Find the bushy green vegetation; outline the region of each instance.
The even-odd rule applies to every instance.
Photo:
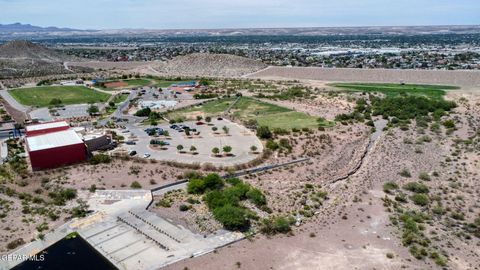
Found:
[[[424,184],[419,182],[409,182],[403,186],[403,189],[413,192],[418,193],[428,193],[429,191],[428,187]]]
[[[386,193],[391,194],[392,192],[393,191],[398,189],[398,185],[396,183],[392,182],[386,182],[383,186],[383,191]]]
[[[255,97],[262,98],[276,99],[283,100],[291,100],[297,98],[309,98],[311,93],[306,89],[302,87],[296,86],[292,87],[291,87],[284,91],[279,92],[272,95],[264,95],[262,92]]]
[[[418,127],[425,128],[429,127],[430,122],[436,121],[430,125],[432,131],[439,133],[441,117],[445,116],[447,112],[458,106],[452,101],[447,101],[443,99],[444,91],[435,88],[435,95],[421,94],[421,91],[412,93],[408,91],[401,91],[394,94],[388,94],[385,96],[377,96],[371,93],[363,94],[364,97],[357,99],[355,108],[352,113],[336,115],[335,120],[345,124],[355,122],[364,122],[373,128],[374,124],[371,116],[381,116],[385,119],[389,120],[387,127],[398,127],[403,130],[408,130],[413,119]],[[453,131],[454,128],[454,122],[446,120],[446,127]]]
[[[204,93],[202,94],[198,93],[193,95],[194,99],[208,99],[217,98],[218,96],[218,94],[212,93]]]
[[[272,138],[272,133],[269,128],[268,126],[258,126],[256,132],[257,136],[262,139],[268,139]]]
[[[65,188],[61,188],[51,192],[47,195],[52,199],[52,202],[56,205],[65,205],[66,202],[73,199],[77,196],[76,190],[69,188],[63,189]]]
[[[402,244],[409,249],[410,254],[419,260],[427,258],[431,258],[438,266],[446,266],[447,260],[440,253],[437,246],[432,245],[432,241],[429,237],[426,226],[433,220],[429,212],[429,208],[422,208],[422,211],[411,210],[407,204],[406,194],[396,189],[389,194],[395,195],[395,201],[393,201],[387,196],[383,199],[388,211],[392,213],[390,217],[391,222],[401,230],[401,236]],[[412,182],[402,187],[415,193],[410,198],[415,205],[422,206],[426,206],[430,203],[430,199],[426,194],[429,188],[418,182]],[[444,210],[437,205],[432,212],[436,215],[444,215]],[[399,201],[403,205],[398,205]]]
[[[203,195],[203,199],[215,218],[226,228],[230,230],[248,230],[251,220],[257,216],[250,210],[242,206],[241,202],[248,199],[258,207],[266,206],[266,198],[260,190],[252,187],[239,179],[235,178],[230,178],[225,181],[216,174],[210,174],[205,176],[194,179],[190,179],[187,188],[188,193]]]
[[[90,164],[94,165],[104,163],[110,163],[111,161],[111,157],[109,155],[100,153],[101,154],[96,154],[91,157],[89,161]]]
[[[295,220],[292,216],[287,217],[281,216],[276,216],[278,217],[274,217],[263,219],[262,222],[261,227],[260,229],[262,233],[266,234],[271,235],[279,233],[287,233],[291,231],[291,225],[295,224]]]
[[[419,117],[424,117],[436,111],[449,111],[457,106],[454,102],[441,99],[430,99],[425,97],[413,96],[398,96],[400,97],[372,98],[372,115],[381,115],[384,117],[395,117],[401,120],[412,119]]]
[[[411,196],[411,200],[415,203],[414,204],[421,206],[427,206],[429,203],[429,199],[427,195],[420,193],[416,193]]]
[[[133,189],[140,189],[142,188],[141,184],[137,181],[135,181],[131,183],[130,187]]]
[[[209,174],[207,176],[195,179],[190,179],[187,188],[188,193],[193,194],[202,194],[206,192],[204,191],[211,190],[220,189],[224,184],[223,180],[216,174]]]
[[[150,108],[146,107],[141,109],[134,113],[136,114],[133,115],[140,117],[148,117],[152,111],[151,110]]]
[[[82,86],[43,86],[41,87],[12,89],[9,92],[17,101],[24,105],[40,107],[46,107],[50,106],[53,99],[59,99],[63,105],[90,103],[106,102],[111,95],[86,88]]]

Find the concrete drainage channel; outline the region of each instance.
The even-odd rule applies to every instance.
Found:
[[[72,232],[76,232],[100,253],[119,269],[137,270],[157,269],[182,260],[203,255],[225,246],[244,239],[243,233],[221,230],[206,236],[195,233],[147,210],[153,204],[153,196],[161,195],[171,190],[186,188],[188,180],[183,180],[171,184],[158,187],[151,190],[97,190],[87,202],[96,212],[84,218],[72,220],[46,235],[44,240],[37,240],[17,250],[9,255],[18,256],[35,254],[48,247]],[[308,157],[283,163],[263,166],[240,171],[233,174],[223,176],[223,178],[234,177],[250,174],[308,161]],[[8,265],[0,264],[0,269],[10,269],[22,261],[8,262]]]

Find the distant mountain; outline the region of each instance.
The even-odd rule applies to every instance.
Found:
[[[82,31],[80,30],[68,28],[48,27],[46,27],[34,26],[30,24],[12,23],[14,24],[0,24],[0,33],[4,34],[5,33],[21,33],[42,32],[65,32]]]
[[[282,28],[252,28],[212,29],[115,29],[93,30],[83,30],[67,28],[49,27],[41,27],[28,24],[15,23],[4,25],[0,24],[0,40],[7,40],[24,39],[33,40],[47,38],[84,37],[100,38],[111,37],[147,37],[151,38],[160,37],[175,37],[222,36],[257,36],[261,35],[270,36],[317,36],[340,35],[412,35],[435,34],[476,34],[480,33],[480,25],[456,25],[434,26],[376,26],[354,27],[304,27]]]

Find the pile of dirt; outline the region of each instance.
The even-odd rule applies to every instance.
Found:
[[[263,62],[243,57],[225,54],[196,53],[184,56],[177,57],[165,63],[162,63],[155,67],[155,70],[166,75],[177,76],[175,75],[184,76],[194,76],[217,77],[236,77],[254,72],[266,67],[266,66]]]

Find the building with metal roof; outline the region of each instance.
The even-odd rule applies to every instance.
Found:
[[[31,165],[33,170],[38,170],[54,168],[72,164],[84,161],[87,157],[87,151],[86,146],[79,134],[69,127],[68,123],[61,121],[30,126],[30,132],[27,128],[27,134],[25,140],[28,154],[30,158]]]
[[[65,121],[51,121],[53,122],[48,122],[36,124],[28,125],[25,128],[27,136],[32,136],[36,135],[49,133],[59,131],[67,130],[70,128],[69,124]]]

